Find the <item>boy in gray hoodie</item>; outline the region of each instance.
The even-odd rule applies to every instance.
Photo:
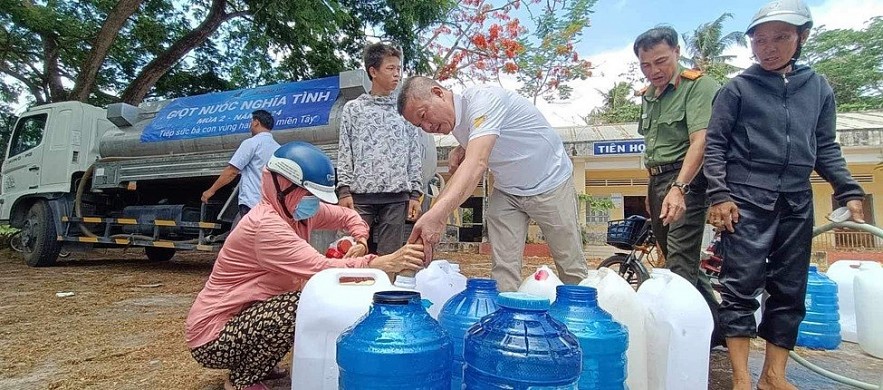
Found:
[[[401,76],[401,52],[391,45],[376,43],[366,47],[364,55],[364,65],[372,82],[371,92],[346,103],[341,113],[337,169],[339,205],[355,209],[370,227],[369,252],[381,255],[393,253],[403,245],[406,220],[414,220],[419,216],[420,206],[422,170],[420,130],[408,123],[397,111],[395,91]]]

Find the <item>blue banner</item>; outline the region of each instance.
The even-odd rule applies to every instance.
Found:
[[[280,84],[180,98],[174,100],[158,112],[155,119],[142,131],[141,142],[153,142],[218,136],[250,132],[251,112],[261,109],[271,112],[274,119],[274,129],[284,129],[324,125],[328,123],[331,109],[339,94],[339,76]]]
[[[636,154],[643,153],[645,149],[645,144],[643,140],[630,140],[626,141],[616,141],[594,142],[593,145],[593,153],[595,156],[606,155]]]

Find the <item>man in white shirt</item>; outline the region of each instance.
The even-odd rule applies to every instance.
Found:
[[[520,284],[524,245],[529,222],[532,218],[542,230],[556,264],[559,276],[566,284],[577,284],[587,276],[587,266],[582,248],[582,239],[578,219],[576,196],[571,183],[573,166],[564,149],[562,140],[535,106],[527,99],[503,88],[492,86],[474,86],[458,94],[444,88],[435,81],[425,77],[412,77],[405,82],[398,100],[398,111],[410,122],[428,133],[453,134],[460,145],[451,151],[448,157],[451,176],[444,190],[436,199],[433,207],[416,221],[409,243],[422,238],[430,260],[432,245],[439,243],[448,215],[471,195],[486,171],[490,170],[494,178],[494,188],[489,197],[489,209],[487,213],[488,235],[492,250],[492,275],[497,281],[501,291],[515,291]]]
[[[253,111],[250,127],[252,136],[242,142],[223,171],[211,187],[202,194],[201,201],[205,203],[221,188],[233,181],[237,176],[241,174],[240,186],[238,198],[239,217],[245,216],[260,200],[261,186],[261,172],[279,145],[274,139],[270,132],[274,126],[274,120],[271,114],[264,110]]]

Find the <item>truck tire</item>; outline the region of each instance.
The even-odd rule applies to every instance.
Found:
[[[29,266],[36,267],[45,267],[54,265],[57,259],[63,242],[57,240],[57,235],[55,223],[49,206],[44,200],[38,200],[31,207],[27,213],[22,229],[21,237],[22,243],[22,255]]]
[[[153,247],[145,247],[145,253],[149,261],[154,262],[163,262],[168,261],[173,258],[176,252],[175,248]]]

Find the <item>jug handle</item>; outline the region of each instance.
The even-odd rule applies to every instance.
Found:
[[[392,286],[386,273],[381,270],[372,268],[332,268],[321,272],[315,275],[310,279],[317,278],[324,279],[332,283],[336,286],[348,288],[370,288],[374,289],[378,285],[391,287]],[[374,284],[368,285],[363,285],[355,284],[349,285],[339,284],[340,278],[366,278],[374,280]]]

